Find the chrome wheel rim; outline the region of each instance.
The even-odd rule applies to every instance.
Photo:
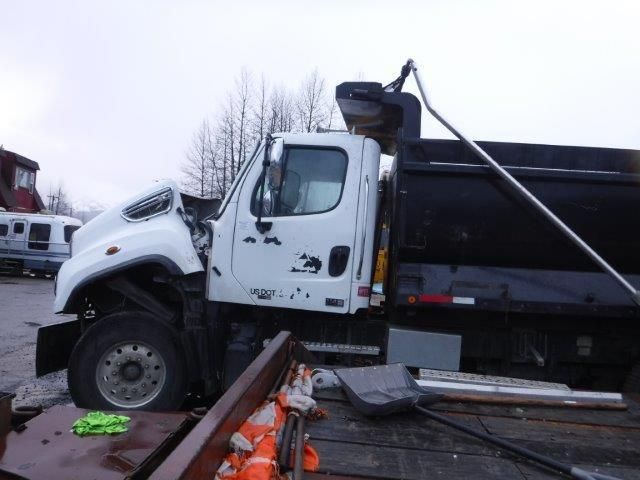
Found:
[[[166,380],[166,365],[164,360],[157,349],[143,342],[124,342],[112,346],[104,352],[99,361],[96,370],[96,383],[100,392],[105,399],[116,406],[126,408],[136,408],[151,402],[161,392]]]

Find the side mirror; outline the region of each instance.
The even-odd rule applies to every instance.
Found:
[[[281,164],[284,147],[284,140],[281,138],[276,138],[273,142],[270,147],[269,156],[270,164],[272,165],[277,164]]]
[[[282,182],[282,159],[284,148],[284,140],[281,138],[274,138],[268,133],[265,142],[264,157],[262,163],[262,173],[260,183],[260,190],[258,204],[257,220],[255,224],[258,231],[263,234],[271,229],[272,223],[262,221],[263,210],[265,203],[265,194],[266,192],[269,196],[269,206],[273,209],[273,199],[271,195],[272,191],[279,189]],[[269,191],[265,192],[265,179],[268,180],[269,187]]]
[[[272,190],[276,190],[280,188],[282,181],[282,166],[283,161],[282,160],[284,147],[284,143],[281,138],[277,138],[272,143],[269,150],[269,165],[267,171],[267,177],[270,189]]]
[[[265,192],[262,198],[262,213],[267,216],[271,216],[273,207],[273,193],[270,189],[269,191]]]

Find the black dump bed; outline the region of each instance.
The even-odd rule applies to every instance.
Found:
[[[407,192],[397,196],[399,262],[407,262],[582,271],[598,271],[597,266],[562,235],[558,230],[531,208],[487,167],[479,165],[473,154],[458,141],[423,140],[405,146],[396,166],[396,188]],[[610,149],[485,142],[477,143],[617,269],[624,273],[640,273],[640,175],[633,173],[634,168],[640,172],[640,152]]]
[[[577,307],[602,311],[602,307],[623,307],[619,313],[638,314],[625,292],[527,203],[458,140],[420,140],[420,108],[416,98],[409,93],[384,92],[379,84],[349,82],[337,87],[337,99],[349,129],[378,139],[386,153],[395,155],[387,196],[391,229],[391,264],[386,291],[395,306],[433,301],[445,303],[455,296],[464,308],[476,307],[524,310],[553,308],[556,312],[566,307],[574,313]],[[490,142],[477,142],[481,147],[636,286],[640,284],[640,152],[631,150]]]

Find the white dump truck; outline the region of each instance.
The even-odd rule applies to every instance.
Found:
[[[69,388],[77,406],[111,409],[178,409],[188,392],[206,395],[222,390],[238,377],[258,351],[280,330],[291,330],[325,363],[403,362],[408,366],[506,375],[615,389],[640,387],[640,323],[636,285],[640,285],[637,209],[640,199],[639,153],[627,150],[470,141],[433,109],[420,82],[424,105],[458,137],[460,141],[420,139],[421,104],[414,95],[400,91],[408,73],[420,74],[416,65],[409,61],[397,80],[386,86],[369,82],[348,82],[337,86],[336,98],[350,133],[271,134],[258,145],[215,214],[202,217],[194,208],[185,208],[175,182],[161,181],[89,222],[72,237],[72,256],[57,274],[55,312],[77,315],[79,319],[39,329],[36,372],[40,375],[68,367]],[[373,289],[373,274],[380,251],[389,252],[382,285]],[[389,177],[379,183],[381,153],[395,156]],[[389,245],[381,245],[380,238],[386,228]]]

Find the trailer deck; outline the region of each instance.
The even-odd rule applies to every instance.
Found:
[[[511,455],[470,436],[434,422],[416,413],[406,413],[376,418],[367,418],[354,409],[340,389],[317,392],[318,405],[329,412],[329,419],[307,423],[310,441],[320,454],[322,473],[347,477],[385,479],[421,479],[433,477],[488,479],[502,478],[519,479],[540,479],[563,478],[558,474]],[[626,398],[629,411],[613,411],[456,403],[441,404],[430,408],[451,416],[473,428],[497,435],[555,459],[586,469],[627,479],[640,479],[640,406],[632,399]]]
[[[281,332],[266,348],[226,393],[184,437],[179,434],[186,415],[133,412],[130,432],[112,437],[79,438],[67,433],[72,420],[78,417],[79,410],[72,407],[57,407],[27,423],[27,428],[22,434],[13,432],[0,437],[0,478],[52,479],[57,478],[146,478],[164,480],[212,478],[228,450],[229,439],[254,409],[264,401],[285,376],[292,359],[308,362],[310,354],[288,332]],[[532,480],[557,478],[561,476],[450,428],[433,422],[417,413],[400,413],[386,417],[368,418],[357,412],[340,389],[328,389],[314,392],[318,406],[328,412],[328,418],[307,422],[306,432],[320,457],[320,471],[303,475],[306,480],[383,479],[421,479],[435,477],[488,479],[503,478]],[[640,396],[624,396],[628,409],[592,409],[569,407],[555,408],[526,405],[497,405],[463,402],[438,403],[431,408],[479,429],[509,440],[558,460],[586,469],[627,479],[640,479]],[[157,427],[161,430],[139,451],[134,440]],[[60,456],[54,455],[50,439],[67,438],[59,447],[67,453]],[[39,432],[39,425],[47,425],[46,431]]]
[[[350,478],[403,479],[421,479],[433,477],[488,479],[507,478],[534,480],[561,477],[555,473],[513,456],[475,439],[413,413],[408,413],[378,418],[366,418],[354,409],[339,388],[314,392],[319,407],[328,411],[328,418],[306,423],[311,445],[320,453],[320,468],[318,472],[304,474],[307,480],[337,480]],[[601,410],[465,403],[443,403],[432,407],[477,428],[514,441],[551,457],[596,471],[626,479],[640,479],[640,398],[624,397],[629,410]],[[217,469],[231,434],[272,388],[291,358],[304,360],[305,349],[288,334],[282,333],[272,341],[246,373],[165,461],[151,478],[157,480],[201,478]]]

